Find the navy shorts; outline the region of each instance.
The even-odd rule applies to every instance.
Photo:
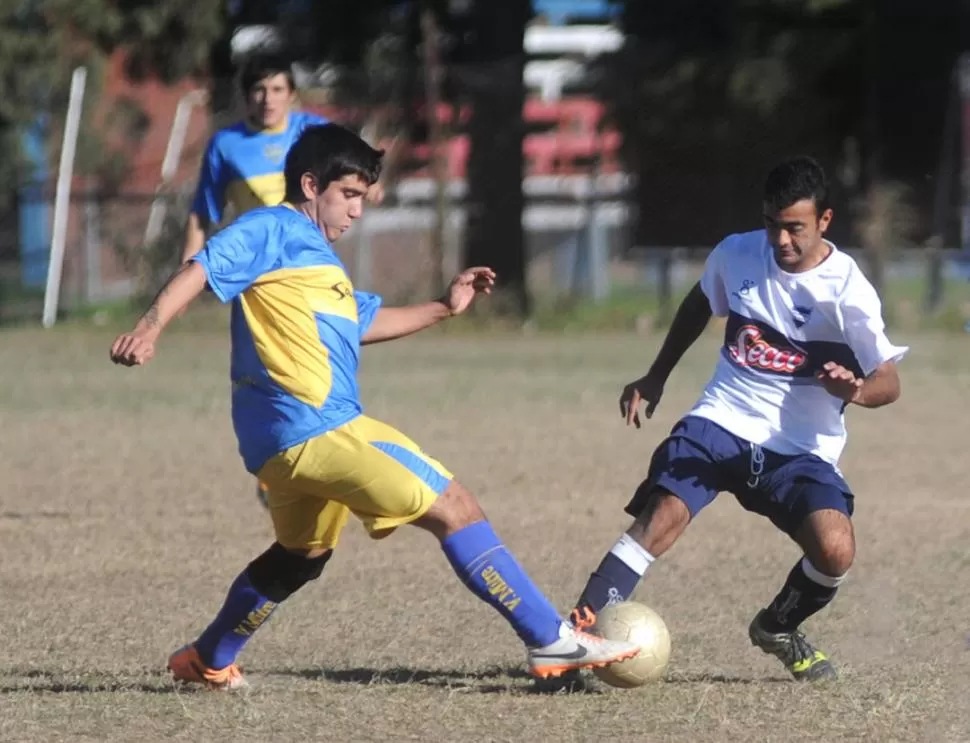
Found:
[[[635,518],[645,509],[652,494],[658,490],[668,491],[685,503],[692,518],[715,499],[719,492],[731,492],[743,508],[767,517],[781,530],[791,536],[809,513],[826,509],[836,509],[851,518],[854,499],[848,485],[835,466],[812,454],[784,455],[758,447],[703,418],[688,415],[677,423],[653,454],[648,475],[625,510]]]

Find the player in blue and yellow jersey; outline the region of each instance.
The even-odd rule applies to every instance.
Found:
[[[291,146],[308,126],[326,124],[326,119],[310,113],[294,111],[295,86],[291,68],[283,58],[276,55],[258,54],[248,58],[240,73],[240,87],[246,102],[246,118],[216,132],[211,138],[204,153],[196,192],[187,224],[182,255],[183,262],[189,260],[202,249],[207,235],[222,223],[228,210],[239,216],[256,207],[281,204],[284,193],[284,160]]]
[[[435,536],[457,575],[468,588],[503,615],[526,645],[530,672],[544,678],[576,669],[600,666],[636,655],[639,649],[630,643],[612,642],[580,632],[560,617],[495,534],[474,496],[454,479],[450,472],[399,431],[363,414],[357,383],[359,346],[404,337],[465,311],[479,293],[490,293],[495,274],[488,268],[471,268],[456,276],[441,300],[400,308],[383,307],[379,296],[355,291],[332,245],[361,216],[366,190],[378,179],[383,155],[346,129],[330,124],[305,130],[286,158],[284,205],[252,210],[212,237],[198,254],[175,273],[131,332],[119,336],[110,350],[113,361],[126,365],[144,364],[154,356],[156,341],[164,326],[208,285],[221,300],[232,303],[232,415],[240,452],[248,470],[269,485],[269,503],[277,541],[237,576],[218,615],[193,643],[173,653],[168,664],[176,679],[229,690],[245,683],[235,660],[247,641],[283,601],[322,572],[351,513],[358,517],[373,538],[384,538],[400,526],[411,523]]]
[[[241,71],[239,82],[248,108],[244,119],[215,133],[209,142],[204,155],[196,193],[187,223],[181,262],[191,260],[203,247],[207,234],[223,222],[228,210],[237,217],[255,208],[281,204],[284,194],[284,162],[289,149],[307,127],[327,123],[326,119],[310,113],[294,111],[295,85],[290,65],[281,55],[257,54],[248,58]],[[375,183],[368,190],[368,200],[378,204],[384,195],[380,183]],[[268,503],[265,483],[258,483],[257,496],[264,506]]]

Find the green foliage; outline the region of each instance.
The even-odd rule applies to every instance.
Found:
[[[708,244],[724,232],[740,229],[756,220],[763,171],[779,156],[806,151],[820,158],[836,179],[836,214],[832,237],[842,242],[862,239],[851,217],[855,205],[888,180],[911,185],[910,201],[922,218],[914,233],[925,236],[935,184],[940,137],[953,66],[959,52],[970,47],[970,4],[963,0],[893,0],[678,0],[626,0],[623,25],[631,40],[625,50],[604,63],[603,88],[624,134],[628,166],[641,177],[641,210],[645,226],[636,241],[646,244]]]
[[[20,138],[23,128],[48,111],[52,133],[61,126],[66,105],[71,70],[78,64],[90,65],[85,111],[91,111],[97,98],[102,61],[110,54],[121,47],[128,52],[128,73],[135,78],[154,76],[168,83],[202,69],[208,57],[211,45],[223,30],[223,11],[221,2],[185,0],[20,0],[0,4],[0,181],[14,187],[20,180],[21,155]],[[127,117],[130,123],[108,122],[130,134],[145,125],[138,113],[123,105],[114,115]],[[90,172],[99,149],[105,146],[95,138],[79,156],[79,169]],[[102,174],[115,181],[123,168],[106,154]],[[0,191],[0,198],[9,197],[9,191]]]

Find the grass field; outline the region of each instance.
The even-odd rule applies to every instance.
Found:
[[[970,338],[951,335],[897,336],[914,347],[903,368],[903,399],[881,411],[852,410],[844,471],[857,492],[858,560],[837,601],[805,628],[841,667],[843,680],[821,688],[797,685],[746,640],[747,622],[774,594],[797,555],[788,540],[724,495],[693,524],[681,542],[653,568],[636,597],[660,611],[673,635],[673,653],[666,680],[640,689],[552,695],[534,693],[515,636],[496,615],[460,587],[430,536],[407,529],[375,544],[353,523],[323,577],[283,606],[241,658],[254,687],[240,696],[197,693],[175,688],[163,670],[168,653],[203,629],[236,573],[271,541],[271,530],[236,453],[228,415],[227,342],[223,332],[175,332],[165,340],[154,363],[141,371],[115,368],[107,360],[111,331],[65,328],[52,331],[12,330],[0,334],[0,446],[4,486],[0,498],[0,739],[13,741],[118,740],[775,741],[810,740],[969,741],[970,729],[970,503],[965,483],[970,437]],[[630,335],[507,337],[434,336],[366,350],[362,386],[369,412],[404,429],[476,491],[500,533],[556,604],[567,610],[601,556],[628,522],[621,508],[645,472],[651,451],[708,376],[717,341],[712,331],[685,360],[655,418],[640,433],[622,427],[615,402],[621,385],[645,369],[660,339]]]

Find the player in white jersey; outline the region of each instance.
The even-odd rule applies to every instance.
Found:
[[[886,336],[879,298],[854,261],[823,236],[832,219],[825,173],[811,157],[797,157],[780,163],[767,176],[764,195],[764,230],[727,237],[710,253],[703,276],[682,303],[655,362],[644,377],[626,386],[619,402],[626,422],[640,428],[639,405],[645,401],[648,419],[660,401],[666,381],[682,355],[701,335],[712,315],[727,318],[724,344],[714,374],[695,405],[654,452],[647,477],[625,510],[636,519],[591,576],[573,613],[573,624],[588,628],[587,615],[631,596],[650,564],[671,547],[693,517],[722,491],[732,492],[745,509],[764,515],[799,544],[803,552],[776,598],[750,623],[749,636],[755,646],[778,657],[797,680],[816,680],[837,676],[829,659],[808,642],[799,628],[803,621],[826,606],[834,597],[854,558],[853,496],[836,465],[845,442],[844,409],[851,404],[873,409],[897,400],[901,390],[895,364],[908,349],[893,345]]]

